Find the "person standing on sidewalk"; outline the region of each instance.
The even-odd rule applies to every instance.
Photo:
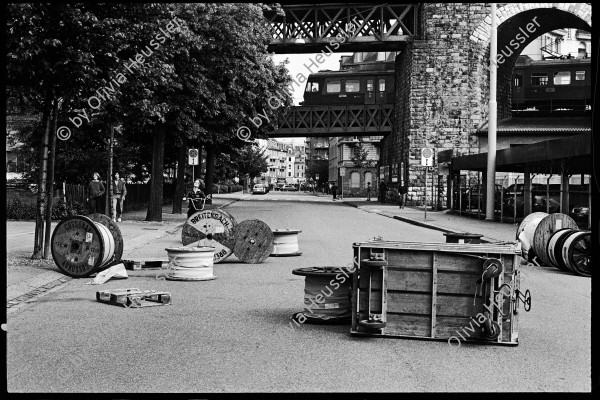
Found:
[[[379,186],[379,190],[380,202],[383,204],[385,204],[387,192],[387,185],[385,181],[383,180],[382,179]]]
[[[125,182],[120,176],[118,172],[114,172],[114,179],[112,183],[112,218],[114,222],[122,222],[121,216],[123,211],[123,203],[125,199],[127,192]],[[117,204],[120,207],[117,211]]]
[[[337,192],[337,188],[338,190],[336,183],[333,183],[331,188],[333,196],[333,200],[336,200]]]
[[[400,184],[399,187],[399,191],[400,197],[399,199],[400,203],[399,207],[402,209],[406,208],[405,207],[406,196],[407,192],[407,188],[404,186]]]
[[[206,197],[204,193],[200,188],[201,183],[200,179],[195,179],[193,189],[188,193],[187,198],[189,200],[187,216],[188,218],[193,214],[198,211],[203,210],[203,201],[205,201]],[[186,197],[182,198],[185,202]]]
[[[100,206],[101,197],[105,192],[105,188],[103,184],[100,180],[100,175],[94,171],[92,180],[88,186],[88,193],[89,197],[87,199],[89,212],[90,214],[97,213],[101,213]]]
[[[367,201],[371,201],[371,182],[368,182],[367,185]]]

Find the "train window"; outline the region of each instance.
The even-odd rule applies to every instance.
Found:
[[[345,85],[345,92],[359,92],[360,90],[360,81],[358,80],[346,80]]]
[[[367,92],[372,92],[373,90],[373,81],[374,80],[370,79],[366,81],[368,82],[367,83],[366,88]]]
[[[521,87],[523,79],[522,74],[515,74],[514,77],[514,86],[517,87]]]
[[[385,90],[385,79],[379,79],[379,92],[384,92]]]
[[[319,82],[308,82],[306,88],[305,92],[319,92]]]
[[[532,73],[531,76],[531,85],[540,86],[544,86],[548,84],[548,74],[546,73]]]
[[[329,81],[328,83],[327,81],[327,86],[326,88],[328,93],[339,93],[341,90],[341,82],[339,81]]]
[[[576,81],[581,80],[585,80],[585,71],[576,71],[575,79]]]
[[[569,71],[561,71],[559,72],[554,72],[554,85],[569,85],[571,82],[571,72]]]

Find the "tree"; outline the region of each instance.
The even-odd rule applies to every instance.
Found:
[[[255,178],[261,175],[261,173],[268,171],[268,166],[266,148],[261,150],[256,144],[249,144],[240,150],[236,163],[238,170],[242,175],[248,175],[251,181]]]
[[[35,109],[43,113],[40,129],[33,130],[39,133],[38,198],[36,212],[36,222],[33,258],[47,258],[48,252],[42,255],[45,208],[51,206],[53,176],[47,186],[48,150],[50,135],[54,135],[52,120],[57,121],[58,105],[66,98],[74,98],[81,94],[88,85],[94,83],[100,71],[98,64],[102,62],[105,50],[111,46],[112,40],[104,34],[106,26],[102,23],[83,4],[8,4],[7,11],[7,83],[11,90],[26,98]],[[54,150],[50,158],[50,171],[53,171]],[[93,57],[96,52],[100,53],[100,57]],[[47,244],[50,238],[46,237]]]
[[[353,166],[358,168],[363,167],[370,165],[370,161],[367,161],[368,153],[360,141],[352,144],[351,146],[352,152],[351,159],[352,163],[353,161]]]

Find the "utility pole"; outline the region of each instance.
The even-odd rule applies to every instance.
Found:
[[[495,179],[496,165],[496,136],[497,114],[496,92],[497,70],[496,58],[497,54],[497,31],[496,8],[496,3],[491,3],[491,19],[490,42],[490,86],[489,109],[488,136],[487,178],[486,197],[486,220],[490,221],[494,220]]]

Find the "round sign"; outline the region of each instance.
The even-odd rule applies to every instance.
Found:
[[[189,157],[194,158],[198,157],[198,150],[196,149],[190,149],[189,152]]]
[[[433,153],[431,149],[429,148],[423,148],[422,151],[422,157],[427,158],[431,158],[433,155]]]

